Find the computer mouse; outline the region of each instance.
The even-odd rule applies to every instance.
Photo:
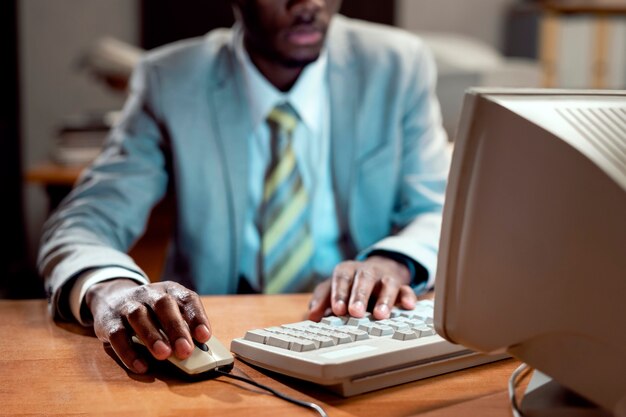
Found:
[[[187,358],[183,360],[179,359],[172,354],[167,360],[179,370],[183,375],[192,376],[196,376],[220,369],[228,372],[233,366],[234,360],[233,356],[230,352],[219,340],[216,336],[212,335],[208,342],[201,343],[194,340],[194,349],[191,355]],[[136,335],[132,335],[132,341],[145,347],[142,341]]]

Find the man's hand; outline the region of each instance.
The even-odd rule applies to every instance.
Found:
[[[371,296],[377,296],[373,314],[376,319],[384,319],[390,316],[390,307],[395,305],[398,300],[404,309],[414,309],[417,298],[409,284],[411,279],[409,271],[406,266],[389,258],[381,256],[372,256],[363,261],[345,261],[339,264],[333,272],[332,277],[318,285],[314,292],[309,309],[309,319],[319,321],[324,315],[326,310],[330,308],[333,314],[339,316],[348,314],[355,317],[363,317],[365,313]]]
[[[100,340],[110,345],[127,368],[137,373],[145,373],[148,368],[147,363],[134,348],[130,338],[134,332],[142,341],[156,359],[163,360],[173,354],[181,360],[190,356],[194,347],[192,336],[201,343],[207,342],[211,336],[210,325],[200,299],[196,293],[176,283],[167,281],[145,285],[140,285],[130,279],[115,279],[93,285],[86,294],[86,302],[94,318],[94,332]],[[162,337],[161,328],[167,337]]]

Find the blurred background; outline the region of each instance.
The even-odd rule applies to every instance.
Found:
[[[0,134],[3,150],[0,156],[5,199],[2,219],[5,238],[0,261],[0,298],[35,298],[45,296],[35,269],[35,259],[43,221],[69,189],[82,167],[92,159],[124,101],[126,80],[135,62],[145,51],[174,40],[201,35],[213,28],[232,25],[233,17],[227,0],[3,0],[0,4],[0,30],[4,65],[0,65]],[[349,16],[397,26],[421,35],[434,52],[439,72],[437,92],[441,103],[444,125],[452,142],[465,89],[471,86],[497,86],[626,89],[626,0],[344,0],[341,12]],[[134,250],[138,257],[150,252],[152,258],[165,233],[151,227],[148,231],[157,234],[143,238]],[[143,265],[149,274],[160,267]]]

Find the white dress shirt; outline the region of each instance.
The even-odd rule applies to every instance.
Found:
[[[287,92],[282,92],[272,85],[258,70],[252,62],[243,45],[243,37],[240,29],[234,37],[234,49],[243,71],[245,86],[253,129],[250,136],[251,145],[249,149],[250,173],[248,196],[249,201],[245,224],[244,245],[240,267],[240,275],[247,279],[252,288],[259,289],[259,257],[260,237],[254,221],[261,202],[265,172],[270,160],[270,133],[266,120],[267,116],[275,106],[288,101],[298,114],[300,121],[293,134],[293,147],[305,187],[312,205],[312,222],[311,227],[315,249],[312,268],[322,277],[329,276],[333,269],[342,259],[338,243],[339,232],[330,172],[329,150],[330,144],[330,100],[327,76],[328,57],[324,50],[319,58],[305,68],[292,88]]]

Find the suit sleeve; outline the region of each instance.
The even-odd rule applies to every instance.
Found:
[[[419,277],[413,285],[417,292],[434,287],[438,247],[445,190],[450,160],[450,150],[446,134],[443,128],[439,103],[435,94],[436,78],[436,69],[434,60],[429,50],[420,42],[418,50],[414,52],[416,58],[408,73],[410,82],[403,111],[402,124],[403,143],[402,164],[395,206],[391,220],[394,230],[394,234],[383,239],[359,255],[361,259],[374,251],[385,251],[402,255],[417,262],[418,270],[425,271],[425,276]]]
[[[91,166],[83,172],[74,188],[45,223],[38,256],[38,269],[44,280],[53,315],[58,318],[71,319],[68,297],[75,279],[82,273],[104,267],[120,267],[145,277],[144,273],[126,253],[129,248],[143,232],[152,207],[164,196],[167,185],[165,136],[163,128],[159,123],[159,111],[156,96],[156,76],[152,76],[149,67],[143,61],[135,70],[131,83],[131,90],[120,119],[110,133],[101,153]]]

